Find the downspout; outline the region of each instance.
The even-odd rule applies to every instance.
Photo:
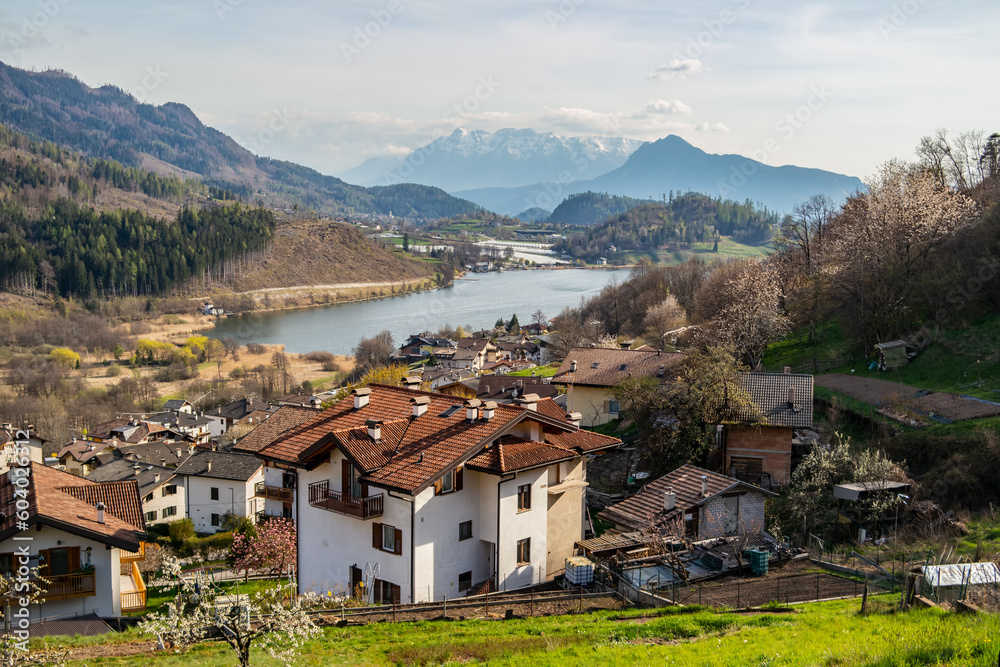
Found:
[[[505,479],[502,474],[497,486],[497,535],[495,549],[494,573],[496,577],[496,583],[499,590],[500,558],[500,541],[501,535],[500,531],[501,525],[501,506],[500,502],[501,488],[502,483],[516,479],[516,472],[509,477]]]
[[[410,556],[410,576],[411,598],[411,603],[416,603],[415,594],[415,497],[412,496],[408,498],[400,496],[394,495],[391,490],[386,490],[389,497],[409,502],[411,507]]]
[[[296,567],[297,593],[302,596],[301,583],[301,578],[298,576],[300,572],[299,566],[300,562],[299,553],[301,518],[299,507],[299,499],[301,494],[300,489],[300,481],[301,477],[296,468],[295,476],[294,516],[296,535]]]

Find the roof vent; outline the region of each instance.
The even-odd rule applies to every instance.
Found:
[[[370,437],[374,442],[379,442],[381,438],[380,433],[380,427],[383,422],[380,420],[366,420],[366,426]]]
[[[358,410],[368,405],[371,392],[371,388],[359,388],[352,391],[352,394],[354,398],[354,409]]]
[[[429,396],[420,396],[410,399],[410,401],[413,406],[412,416],[415,418],[419,417],[426,413],[431,400]]]
[[[707,476],[703,475],[701,477],[701,493],[703,497],[708,496],[708,481]]]
[[[103,502],[98,502],[96,506],[97,514],[97,522],[100,524],[105,524],[105,506]]]
[[[664,511],[670,511],[674,510],[676,501],[676,496],[673,491],[672,487],[668,487],[664,495]]]
[[[464,405],[466,409],[467,416],[467,420],[474,421],[478,418],[479,408],[482,403],[479,399],[468,399]]]
[[[570,363],[570,371],[571,373],[575,373],[577,371],[577,367],[578,365],[576,360],[572,360]]]
[[[582,417],[581,412],[572,412],[567,415],[568,421],[575,427],[579,429]]]
[[[488,421],[492,419],[497,406],[497,403],[494,401],[488,401],[483,404],[482,409],[482,419]]]
[[[537,411],[537,401],[539,400],[539,396],[534,393],[529,393],[516,400],[518,405],[532,411]]]
[[[212,462],[213,461],[209,460],[206,465],[206,472],[211,472],[212,470]]]
[[[788,387],[788,399],[787,403],[789,408],[794,408],[795,396],[795,387]]]
[[[421,380],[419,377],[411,376],[407,376],[403,378],[402,383],[405,388],[413,390],[420,390]]]

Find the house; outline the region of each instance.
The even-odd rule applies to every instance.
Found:
[[[48,440],[42,438],[34,431],[33,426],[29,425],[22,429],[16,429],[9,423],[4,423],[0,429],[0,474],[4,474],[12,467],[16,465],[23,465],[25,461],[43,462],[43,446]]]
[[[377,572],[368,582],[376,601],[414,602],[460,596],[485,587],[512,589],[547,580],[559,572],[583,533],[587,457],[619,446],[621,440],[579,430],[553,402],[525,396],[518,405],[500,405],[411,389],[376,384],[359,389],[304,424],[290,430],[256,453],[270,464],[297,468],[299,582],[301,591],[352,592],[368,573]]]
[[[134,444],[119,444],[113,454],[133,463],[147,465],[157,465],[165,467],[175,468],[183,462],[193,450],[189,442],[156,442],[158,443]],[[108,461],[101,461],[102,465]]]
[[[98,458],[104,455],[106,461],[112,459],[118,442],[98,443],[91,441],[74,439],[72,442],[62,447],[56,455],[61,468],[70,473],[78,476],[84,477],[94,470],[102,461]]]
[[[765,526],[765,500],[776,494],[737,479],[687,464],[647,485],[637,495],[605,508],[597,516],[613,523],[616,531],[622,532],[645,531],[652,527],[697,541],[748,533],[761,533]]]
[[[48,580],[44,602],[28,605],[30,620],[73,614],[95,613],[103,617],[117,617],[124,611],[143,609],[145,605],[145,588],[135,563],[145,558],[143,543],[147,537],[137,483],[133,480],[100,484],[33,462],[29,467],[12,469],[0,479],[0,569],[10,572],[22,565],[38,567],[40,575]],[[26,520],[19,519],[17,506],[19,489],[25,489],[30,500]]]
[[[409,361],[418,361],[429,356],[437,348],[442,348],[447,349],[456,347],[454,343],[448,339],[437,336],[428,332],[424,332],[419,334],[410,335],[406,342],[401,346],[395,356],[398,359]]]
[[[478,351],[474,349],[456,349],[436,354],[437,363],[440,368],[450,370],[462,370],[472,373],[476,373],[481,370],[484,363],[486,355],[485,351]]]
[[[296,469],[291,466],[264,460],[264,478],[255,484],[254,496],[263,500],[264,506],[259,512],[258,520],[270,516],[296,519],[295,489],[296,485]],[[254,455],[290,430],[314,419],[317,414],[316,409],[310,407],[290,406],[282,406],[263,422],[256,426],[252,431],[233,446],[232,452]]]
[[[133,480],[137,483],[141,500],[143,515],[147,525],[170,522],[184,518],[186,514],[186,499],[185,478],[176,476],[176,469],[153,465],[144,465],[123,459],[116,459],[97,468],[86,477],[91,482],[121,482]]]
[[[458,350],[471,350],[479,353],[480,359],[480,366],[485,363],[496,361],[498,348],[488,338],[467,337],[459,340],[457,346]]]
[[[749,400],[733,407],[717,438],[717,446],[722,460],[721,471],[744,481],[778,489],[789,485],[792,471],[793,443],[796,429],[811,429],[813,421],[813,377],[809,375],[766,373],[742,373],[740,377],[740,387]]]
[[[169,412],[182,412],[190,414],[194,413],[193,404],[186,400],[180,399],[172,399],[166,401],[163,407],[164,411]]]
[[[320,408],[324,398],[315,395],[307,394],[290,394],[285,396],[281,397],[274,401],[277,406],[291,406],[308,407],[316,409]]]
[[[476,398],[482,377],[487,376],[480,376],[457,381],[439,386],[435,389],[437,392],[456,397],[469,398]]]
[[[195,530],[200,533],[215,533],[221,530],[223,516],[227,513],[255,518],[258,512],[264,510],[264,499],[256,497],[255,485],[264,480],[263,462],[252,455],[241,453],[202,451],[192,455],[176,468],[175,473],[179,478],[183,478],[186,489],[186,515],[193,521]]]
[[[245,397],[204,413],[204,416],[210,420],[208,427],[211,437],[221,436],[238,423],[257,423],[262,421],[277,408],[265,402],[255,400],[249,397]]]
[[[495,376],[482,376],[479,380],[479,386],[476,397],[484,401],[491,400],[501,403],[509,403],[529,392],[535,394],[542,398],[554,398],[559,394],[558,387],[545,381],[548,378],[536,377],[521,377]]]
[[[572,348],[550,381],[554,384],[565,389],[568,395],[568,409],[583,414],[583,426],[597,426],[618,418],[619,405],[613,394],[614,386],[629,377],[655,377],[666,383],[675,376],[672,370],[683,358],[683,354],[655,351],[595,347],[591,348]]]
[[[142,444],[180,437],[180,434],[160,424],[128,418],[118,418],[102,423],[83,433],[83,439],[93,442],[102,443],[112,440],[130,444]]]
[[[152,424],[156,424],[168,429],[184,439],[197,444],[204,444],[211,438],[210,426],[213,422],[203,415],[183,410],[169,410],[163,412],[150,415],[144,418],[143,421]]]

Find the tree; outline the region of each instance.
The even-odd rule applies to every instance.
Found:
[[[643,322],[644,335],[647,341],[662,348],[665,344],[664,337],[668,333],[684,326],[687,322],[686,313],[672,294],[668,296],[660,303],[648,310]]]
[[[231,552],[235,569],[247,572],[251,570],[276,575],[286,573],[295,565],[296,553],[296,530],[294,524],[289,520],[281,518],[271,518],[256,527],[254,532],[235,532]]]
[[[541,309],[537,309],[532,315],[532,319],[533,323],[542,327],[546,324],[547,319],[544,313]]]
[[[388,330],[384,330],[370,338],[363,338],[354,349],[356,367],[358,371],[363,372],[373,367],[387,365],[395,351],[395,347],[392,335]]]
[[[402,246],[404,252],[408,252],[409,250],[409,240],[408,233],[404,232]]]
[[[915,326],[923,297],[920,280],[936,251],[948,238],[971,224],[976,210],[974,202],[964,195],[942,187],[931,172],[894,161],[882,166],[876,175],[867,180],[867,192],[850,198],[832,226],[827,270],[840,310],[845,329],[859,347],[868,350],[876,343],[895,339]]]
[[[124,349],[120,343],[116,343],[112,351],[113,357],[117,363],[125,353]]]
[[[297,597],[291,592],[292,600],[287,608],[282,602],[283,595],[279,587],[250,594],[240,594],[238,584],[235,594],[228,594],[212,581],[201,578],[181,578],[179,560],[168,556],[164,568],[166,575],[152,585],[162,588],[178,586],[179,592],[170,603],[170,614],[150,613],[140,625],[142,631],[156,636],[160,641],[186,647],[213,637],[222,637],[236,652],[241,667],[250,667],[251,650],[255,645],[266,652],[277,662],[290,665],[297,659],[301,645],[321,632],[306,612],[303,602],[308,603],[309,598]]]
[[[515,334],[520,332],[520,325],[516,313],[512,315],[512,316],[507,329],[509,333]]]
[[[67,347],[53,349],[50,353],[50,358],[60,365],[66,368],[78,368],[81,360],[80,355]]]

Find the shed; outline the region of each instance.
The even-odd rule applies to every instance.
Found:
[[[971,589],[1000,585],[1000,569],[992,562],[926,566],[922,566],[923,583],[921,587],[921,593],[928,596],[937,601],[948,600],[964,600]]]
[[[910,484],[902,482],[889,481],[879,481],[839,484],[834,486],[833,494],[836,499],[853,502],[866,498],[872,494],[890,493],[903,494],[909,494]]]
[[[875,346],[878,356],[878,365],[879,369],[884,370],[899,368],[907,366],[909,362],[909,357],[907,349],[907,344],[903,339],[889,342],[876,344]]]

